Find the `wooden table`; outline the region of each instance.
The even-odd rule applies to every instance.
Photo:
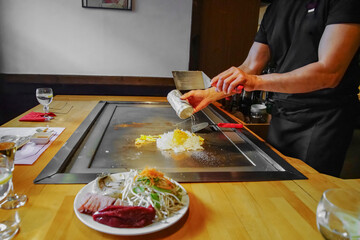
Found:
[[[33,165],[27,166],[16,165],[14,173],[14,183],[16,192],[26,194],[29,198],[26,205],[18,209],[21,220],[21,228],[15,239],[45,239],[143,239],[241,239],[323,239],[316,228],[316,208],[323,191],[330,188],[353,188],[360,189],[360,179],[344,180],[320,174],[299,160],[285,157],[287,161],[309,178],[309,180],[250,182],[210,183],[190,183],[182,184],[188,192],[190,199],[190,205],[188,213],[180,222],[165,230],[145,236],[129,237],[119,237],[101,233],[89,228],[78,220],[74,213],[73,206],[74,199],[77,193],[84,185],[80,184],[56,185],[36,185],[32,182],[41,171],[53,157],[97,103],[99,100],[130,101],[165,101],[165,98],[145,97],[77,96],[56,96],[50,107],[53,112],[58,112],[57,117],[49,122],[18,122],[20,117],[31,111],[42,111],[41,105],[37,106],[22,115],[3,125],[5,127],[66,127],[64,131],[40,157]],[[0,214],[8,214],[10,211],[0,210]]]

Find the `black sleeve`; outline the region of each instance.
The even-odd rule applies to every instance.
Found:
[[[263,43],[264,44],[268,44],[266,34],[266,32],[263,25],[261,24],[259,29],[255,37],[255,42]]]
[[[326,24],[329,25],[329,24],[346,23],[360,23],[360,0],[332,0],[330,6],[329,12]]]
[[[268,44],[267,37],[267,23],[268,23],[270,19],[269,20],[271,13],[271,9],[273,4],[270,4],[267,8],[264,15],[257,33],[254,41],[257,42],[265,44]]]

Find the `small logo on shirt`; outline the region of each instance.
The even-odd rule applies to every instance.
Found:
[[[310,13],[314,12],[318,4],[318,1],[316,0],[315,1],[311,1],[307,4],[306,9],[307,7],[307,12]]]

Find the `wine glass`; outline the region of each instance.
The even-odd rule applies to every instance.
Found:
[[[320,232],[324,238],[328,240],[341,239],[360,239],[360,192],[355,190],[345,189],[329,189],[324,192],[320,201],[317,208],[317,213],[316,217],[317,221],[317,226]]]
[[[17,194],[14,191],[14,187],[12,182],[12,178],[11,176],[9,179],[8,185],[7,185],[10,189],[8,194],[4,201],[0,203],[0,208],[5,209],[12,209],[17,208],[22,206],[26,203],[27,199],[27,195]],[[14,169],[14,160],[15,154],[17,147],[16,148],[16,143],[12,142],[0,142],[0,154],[4,155],[7,157],[3,159],[2,160],[3,164],[2,162],[3,169],[7,167],[7,174],[9,174],[12,176],[12,173]]]
[[[48,116],[49,110],[49,104],[52,102],[53,98],[53,90],[50,88],[37,88],[36,91],[36,97],[39,103],[43,105],[44,113],[45,113],[44,117],[48,120],[52,119]]]
[[[11,239],[18,231],[20,227],[20,219],[17,211],[11,211],[7,212],[0,213],[0,239]],[[6,198],[7,194],[11,191],[12,183],[12,178],[11,165],[9,161],[7,156],[0,154],[0,204],[3,199]]]

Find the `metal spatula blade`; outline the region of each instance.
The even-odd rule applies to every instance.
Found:
[[[209,127],[209,123],[207,122],[201,122],[203,123],[196,124],[192,126],[191,127],[191,131],[194,133],[199,131],[207,127],[208,125]]]

